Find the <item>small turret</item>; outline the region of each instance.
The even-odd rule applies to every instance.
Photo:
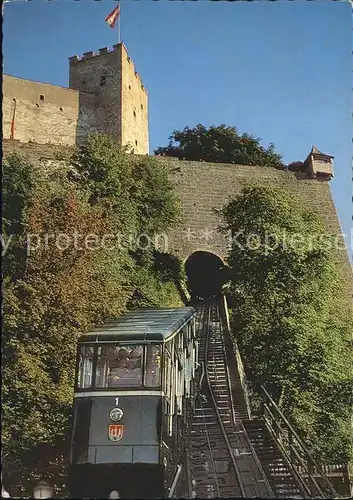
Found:
[[[312,178],[316,178],[322,180],[330,180],[334,176],[333,167],[333,160],[334,156],[322,153],[314,144],[311,151],[306,159],[304,163],[306,169],[310,174]]]

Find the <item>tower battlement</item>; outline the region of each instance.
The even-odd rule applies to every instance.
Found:
[[[147,93],[147,89],[145,87],[143,83],[140,75],[135,69],[134,63],[128,53],[126,46],[122,43],[118,43],[110,47],[111,46],[101,48],[96,51],[91,51],[85,52],[81,55],[76,55],[69,57],[69,61],[70,67],[81,62],[92,60],[101,56],[112,55],[121,51],[121,56],[126,58],[127,62],[131,65],[135,75],[142,89]]]
[[[85,60],[102,55],[108,54],[114,52],[119,44],[114,45],[116,46],[108,47],[104,47],[97,50],[99,51],[89,51],[85,52],[81,55],[76,55],[69,57],[70,64],[74,64],[83,60]]]

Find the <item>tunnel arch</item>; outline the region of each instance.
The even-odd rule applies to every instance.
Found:
[[[184,265],[187,279],[188,288],[191,296],[203,297],[221,293],[222,287],[226,280],[226,271],[227,267],[219,256],[209,251],[195,251],[187,258]]]

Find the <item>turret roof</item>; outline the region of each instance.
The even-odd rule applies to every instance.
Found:
[[[334,156],[321,152],[315,145],[313,145],[310,153],[309,154],[309,155],[313,154],[317,154],[329,157],[330,158],[334,158]]]

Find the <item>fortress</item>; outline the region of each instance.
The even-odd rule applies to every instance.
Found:
[[[120,43],[111,49],[103,48],[97,53],[87,52],[80,58],[76,56],[70,58],[70,71],[69,88],[31,81],[4,75],[3,87],[3,145],[4,155],[14,151],[22,153],[31,160],[43,162],[49,166],[56,162],[57,156],[69,158],[75,146],[89,133],[102,132],[112,135],[119,144],[130,146],[135,154],[148,154],[148,94],[137,73],[124,45]],[[328,232],[342,239],[341,228],[332,197],[329,182],[333,175],[333,157],[313,147],[299,172],[282,171],[266,167],[183,161],[174,158],[160,157],[159,161],[164,163],[181,201],[184,217],[184,224],[173,229],[168,236],[168,250],[185,261],[192,254],[199,251],[210,252],[224,260],[227,256],[229,242],[217,232],[220,221],[214,209],[219,209],[230,199],[240,192],[246,182],[251,181],[280,185],[296,197],[299,203],[312,208],[323,217]],[[346,246],[342,244],[335,252],[347,280],[347,300],[352,305],[352,270]]]
[[[106,133],[112,135],[120,144],[129,146],[135,154],[149,154],[148,125],[148,94],[124,45],[120,43],[113,46],[112,50],[108,48],[101,48],[97,54],[92,51],[84,53],[82,57],[74,56],[69,58],[69,88],[31,81],[7,75],[3,76],[3,138],[14,139],[25,143],[32,142],[40,144],[75,145],[90,133]]]

